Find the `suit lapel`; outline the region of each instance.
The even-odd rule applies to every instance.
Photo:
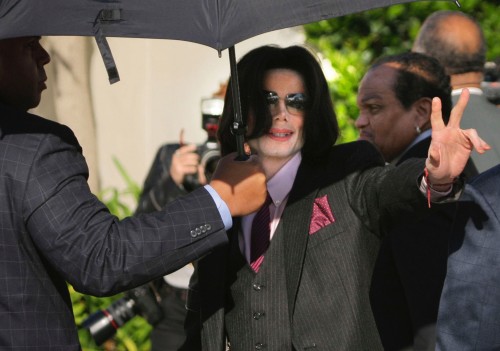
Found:
[[[290,318],[292,318],[295,304],[295,299],[300,281],[309,235],[309,230],[310,220],[312,213],[313,203],[319,189],[319,178],[322,172],[313,169],[302,163],[298,170],[296,178],[288,199],[286,207],[277,230],[281,231],[281,235],[285,235],[284,241],[285,272],[286,276],[289,311]]]

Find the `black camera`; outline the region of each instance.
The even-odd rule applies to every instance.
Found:
[[[161,299],[153,283],[140,286],[125,293],[125,297],[114,302],[105,309],[99,311],[89,316],[83,323],[83,327],[88,329],[96,344],[100,345],[113,336],[118,328],[122,327],[126,323],[135,316],[139,315],[146,319],[153,326],[163,318],[163,313],[159,303]]]
[[[202,127],[207,133],[207,138],[205,142],[197,147],[196,151],[200,157],[200,164],[204,167],[206,180],[210,180],[220,158],[220,150],[216,134],[217,134],[219,119],[222,113],[224,102],[221,98],[209,98],[207,99],[202,99],[201,105],[202,117]],[[197,175],[187,175],[183,184],[185,188],[189,191],[201,186]]]

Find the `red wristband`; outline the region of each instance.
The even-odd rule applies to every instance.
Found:
[[[428,169],[425,166],[424,170],[424,174],[426,186],[426,192],[428,204],[429,209],[431,206],[431,189],[437,192],[443,192],[439,189],[436,189],[436,187],[446,187],[448,188],[444,190],[446,191],[449,190],[450,185],[452,187],[454,182],[439,184],[431,184],[428,177],[429,175]]]
[[[426,192],[428,204],[428,208],[431,208],[431,195],[429,182],[428,175],[428,171],[426,167],[424,169],[424,174],[426,185]]]

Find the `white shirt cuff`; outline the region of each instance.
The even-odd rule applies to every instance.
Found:
[[[228,207],[218,194],[211,186],[207,184],[204,187],[209,193],[213,199],[224,223],[225,229],[227,230],[231,228],[233,223],[231,215]]]

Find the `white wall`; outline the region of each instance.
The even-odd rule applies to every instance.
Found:
[[[227,50],[223,51],[220,59],[215,49],[192,43],[168,40],[108,38],[108,40],[121,78],[119,82],[110,86],[99,51],[95,47],[91,67],[91,89],[96,122],[101,188],[114,187],[122,188],[124,183],[112,161],[113,155],[121,162],[132,179],[141,185],[146,175],[158,147],[165,142],[176,142],[183,127],[186,142],[200,143],[205,140],[206,134],[201,128],[200,100],[204,97],[209,97],[218,90],[220,84],[226,82],[229,76],[229,62]],[[285,46],[304,43],[304,36],[301,28],[292,28],[264,34],[235,45],[237,59],[251,49],[264,44],[274,44]]]

